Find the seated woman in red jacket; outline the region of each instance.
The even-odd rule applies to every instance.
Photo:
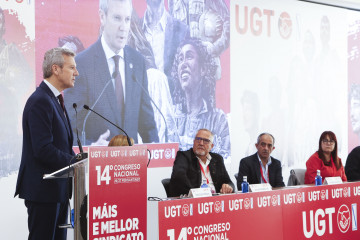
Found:
[[[315,177],[317,173],[317,170],[320,170],[323,182],[326,177],[340,176],[343,182],[348,180],[345,174],[344,168],[340,159],[337,154],[337,141],[336,137],[334,133],[330,131],[326,131],[321,134],[319,141],[319,148],[317,152],[316,152],[307,160],[306,165],[307,168],[305,174],[305,179],[304,184],[313,184],[315,181]]]

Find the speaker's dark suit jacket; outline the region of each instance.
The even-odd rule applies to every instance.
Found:
[[[188,194],[189,190],[193,188],[199,188],[201,184],[201,171],[199,162],[192,148],[186,151],[178,151],[174,162],[172,176],[171,174],[170,187],[169,185],[170,196],[174,197],[179,196],[182,194]],[[212,159],[210,160],[209,167],[211,177],[215,186],[216,192],[220,192],[220,190],[223,184],[228,184],[234,189],[235,189],[234,185],[231,180],[226,170],[222,156],[218,154],[214,153],[210,153]]]
[[[256,152],[255,154],[242,159],[240,162],[237,183],[238,190],[241,190],[241,184],[243,180],[243,176],[247,176],[247,181],[251,184],[257,184],[261,183],[260,163]],[[268,168],[270,185],[273,187],[281,187],[285,186],[283,181],[282,172],[281,162],[275,158],[271,157],[271,163]]]
[[[147,95],[139,85],[140,84],[147,90],[148,82],[144,58],[135,50],[127,46],[124,47],[125,75],[125,107],[123,119],[118,111],[115,93],[104,50],[102,46],[100,37],[94,44],[76,56],[77,69],[80,75],[76,78],[75,87],[64,90],[65,105],[68,109],[72,108],[73,102],[80,106],[78,110],[78,117],[76,118],[74,110],[69,111],[71,122],[75,132],[75,126],[80,133],[84,129],[86,133],[86,144],[96,141],[100,135],[109,129],[111,133],[109,139],[118,134],[123,134],[120,130],[93,113],[89,114],[84,128],[83,128],[86,115],[88,111],[82,108],[84,104],[92,107],[97,99],[99,100],[93,108],[94,110],[122,128],[137,142],[137,133],[139,133],[144,143],[154,142],[158,142],[158,137],[153,110]],[[103,90],[103,94],[99,96]],[[134,80],[135,78],[139,84]]]
[[[42,175],[48,174],[65,167],[68,165],[74,154],[72,149],[73,137],[70,123],[66,118],[62,109],[57,99],[46,84],[43,81],[26,103],[23,114],[23,145],[22,156],[16,188],[15,196],[19,194],[19,197],[29,201],[50,203],[65,202],[68,200],[68,179],[60,179],[44,180]]]

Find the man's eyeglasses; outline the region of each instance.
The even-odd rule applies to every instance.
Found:
[[[208,139],[199,137],[195,137],[195,139],[198,143],[199,142],[203,141],[205,143],[203,144],[208,144],[212,142]]]
[[[335,144],[335,141],[334,140],[330,140],[324,139],[321,141],[325,144],[329,144],[331,145]]]

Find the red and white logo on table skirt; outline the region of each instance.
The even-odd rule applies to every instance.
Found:
[[[345,204],[341,205],[338,211],[337,216],[337,221],[339,229],[342,233],[343,233],[347,232],[351,224],[351,214],[349,209]]]
[[[184,204],[182,208],[182,212],[183,216],[188,216],[190,212],[190,208],[188,204]]]
[[[350,197],[350,189],[349,189],[346,187],[343,188],[343,193],[344,197]]]
[[[246,198],[244,201],[244,205],[245,209],[247,209],[252,208],[252,203],[251,205],[252,199]]]
[[[216,201],[214,205],[215,212],[217,213],[224,212],[224,201]]]
[[[299,192],[296,194],[297,198],[297,202],[299,203],[303,202],[303,194],[300,192]]]
[[[275,206],[280,205],[279,197],[277,195],[273,195],[271,199],[272,205]]]
[[[324,200],[326,199],[326,191],[325,190],[321,190],[321,199]]]

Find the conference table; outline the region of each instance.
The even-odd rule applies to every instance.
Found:
[[[343,239],[360,239],[360,230],[358,230],[358,219],[359,215],[358,206],[360,202],[360,182],[347,182],[342,184],[317,186],[305,185],[276,189],[272,191],[218,195],[210,197],[174,199],[148,202],[148,239],[175,240],[213,240],[218,239],[237,240],[241,239],[252,240],[267,239],[265,240],[314,239],[338,240]]]

